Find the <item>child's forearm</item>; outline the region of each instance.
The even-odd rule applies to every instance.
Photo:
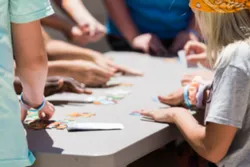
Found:
[[[222,143],[224,139],[220,138],[224,136],[223,135],[217,136],[216,134],[216,130],[214,130],[216,127],[212,129],[215,131],[213,133],[209,127],[209,131],[207,127],[200,125],[197,121],[191,114],[191,113],[184,109],[182,110],[176,111],[173,117],[174,117],[174,122],[183,135],[186,140],[199,155],[212,162],[217,163],[225,156],[226,152]]]
[[[125,0],[104,0],[106,6],[108,11],[111,18],[114,22],[120,31],[123,35],[128,41],[130,43],[132,43],[133,39],[140,34],[140,33],[136,26],[132,20],[128,10],[125,3]]]
[[[60,31],[67,35],[71,33],[72,28],[74,25],[60,17],[55,14],[53,15],[52,15],[48,17],[41,20],[41,22],[44,26],[48,26],[52,28]]]
[[[201,126],[193,116],[186,110],[182,110],[177,112],[176,112],[174,117],[174,121],[177,126],[185,138],[190,144],[194,149],[194,150],[202,155],[204,155],[204,152],[206,152],[206,147],[203,142],[203,140],[205,136],[205,127]]]
[[[23,24],[12,24],[12,30],[14,54],[16,62],[16,73],[19,77],[21,81],[25,100],[32,106],[38,106],[42,103],[43,99],[44,88],[47,76],[47,56],[45,52],[40,23],[39,21]]]
[[[48,76],[56,76],[69,77],[73,75],[70,73],[70,69],[71,67],[69,61],[65,61],[63,60],[61,61],[49,61],[48,66]]]
[[[49,60],[78,60],[76,59],[82,60],[93,61],[94,59],[93,52],[96,52],[89,49],[83,48],[67,43],[63,41],[55,40],[50,40],[50,41],[46,43],[46,49],[48,54]]]
[[[58,5],[61,6],[65,11],[66,11],[68,15],[70,15],[73,19],[78,25],[82,25],[86,23],[86,21],[92,20],[96,20],[90,13],[84,5],[81,0],[61,0],[61,4]],[[58,4],[58,0],[57,3]]]

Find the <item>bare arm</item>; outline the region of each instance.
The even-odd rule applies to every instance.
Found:
[[[136,26],[133,22],[131,18],[128,10],[125,3],[125,0],[104,0],[106,6],[108,11],[111,18],[114,22],[120,31],[130,44],[133,40],[136,36],[140,35],[140,33]]]
[[[209,123],[205,126],[199,125],[197,121],[195,119],[190,113],[185,110],[181,110],[177,112],[175,112],[174,121],[174,122],[180,130],[183,135],[195,151],[203,157],[212,162],[217,163],[222,160],[225,156],[236,134],[237,130],[237,128],[229,126],[216,124],[212,123]]]
[[[49,60],[74,60],[78,59],[83,60],[94,61],[95,57],[93,55],[97,54],[95,52],[95,51],[88,49],[79,47],[65,42],[64,41],[56,40],[50,39],[52,40],[47,41],[46,44],[46,52],[47,50]]]
[[[41,22],[44,26],[48,26],[54,29],[58,30],[62,32],[66,35],[71,33],[71,29],[75,26],[66,20],[62,18],[55,14],[53,15],[52,15],[41,20]]]
[[[81,0],[55,0],[55,1],[66,13],[80,26],[85,24],[86,22],[86,20],[95,20],[96,22],[96,19],[92,16],[84,5]]]
[[[44,47],[43,39],[42,37],[40,21],[34,21],[34,22],[23,24],[17,24],[13,23],[12,26],[14,54],[16,62],[16,73],[19,77],[21,81],[23,89],[24,96],[26,101],[30,102],[32,106],[39,106],[43,100],[43,95],[47,74],[47,56]]]

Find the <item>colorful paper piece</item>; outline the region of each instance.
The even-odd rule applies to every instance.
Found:
[[[97,114],[91,113],[82,113],[74,112],[68,115],[68,116],[76,118],[76,117],[80,117],[89,118],[94,116]]]
[[[155,102],[160,103],[160,102],[158,98],[159,97],[152,97],[152,100]]]
[[[130,113],[131,116],[141,116],[140,111],[132,111],[134,112]]]
[[[82,101],[85,103],[93,103],[96,99],[96,97],[91,96],[86,98]]]

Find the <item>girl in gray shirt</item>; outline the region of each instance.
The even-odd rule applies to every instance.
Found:
[[[190,5],[193,9],[203,35],[206,40],[207,46],[207,55],[215,74],[211,87],[207,87],[201,82],[196,79],[189,85],[166,98],[164,103],[173,104],[185,104],[186,108],[196,107],[199,108],[205,108],[205,121],[203,125],[199,124],[187,109],[179,107],[175,107],[151,111],[145,110],[142,114],[155,120],[161,122],[175,123],[185,138],[196,152],[206,159],[217,164],[220,167],[246,167],[250,166],[250,76],[250,4],[249,0],[223,0],[219,1],[205,0],[191,0]]]

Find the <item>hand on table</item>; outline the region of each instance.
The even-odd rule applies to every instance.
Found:
[[[169,49],[169,51],[173,52],[171,53],[176,53],[180,50],[182,50],[187,42],[191,40],[192,41],[197,41],[199,40],[193,33],[185,31],[182,31],[178,33]]]
[[[160,40],[157,36],[153,35],[154,34],[146,33],[148,34],[143,34],[138,36],[133,39],[132,43],[132,47],[135,49],[143,51],[145,53],[158,56],[162,56],[167,54],[168,53],[164,46],[162,44]]]
[[[160,96],[158,97],[161,103],[166,104],[172,106],[179,106],[184,104],[184,90],[185,89],[181,88],[176,91],[166,96]]]
[[[76,60],[77,61],[73,61],[69,62],[65,70],[67,70],[68,74],[68,76],[73,78],[82,83],[83,83],[88,86],[92,87],[96,87],[104,85],[109,81],[113,74],[113,73],[110,72],[100,67],[93,63],[88,61]]]
[[[208,62],[207,58],[206,49],[207,49],[206,45],[200,42],[194,41],[190,41],[185,45],[184,49],[186,53],[187,57],[187,62],[190,63],[197,63],[195,64],[199,63],[206,67],[210,68],[209,62]]]
[[[61,77],[51,76],[53,77],[48,77],[46,84],[44,93],[46,97],[47,96],[52,95],[56,93],[68,92],[82,94],[91,94],[92,92],[88,90],[85,89],[85,85],[77,81],[72,78],[65,77]]]
[[[103,68],[108,71],[112,74],[114,75],[115,73],[120,72],[124,74],[125,75],[138,76],[142,76],[143,74],[143,73],[138,71],[125,66],[120,65],[116,64],[110,59],[106,57],[102,54],[94,51],[92,54],[93,60],[94,63],[100,67]]]
[[[186,86],[186,85],[190,84],[196,75],[194,74],[186,74],[182,77],[181,82],[182,86]]]
[[[145,110],[141,112],[142,115],[146,117],[150,118],[157,122],[166,123],[174,123],[174,118],[175,112],[189,112],[185,110],[187,109],[175,107],[173,108],[164,109],[152,110]]]
[[[52,104],[47,101],[46,102],[46,103],[44,107],[40,112],[39,110],[39,118],[44,120],[48,120],[51,119],[55,111],[55,109],[53,105],[54,104]],[[21,121],[23,122],[25,119],[27,115],[27,111],[21,104]]]

